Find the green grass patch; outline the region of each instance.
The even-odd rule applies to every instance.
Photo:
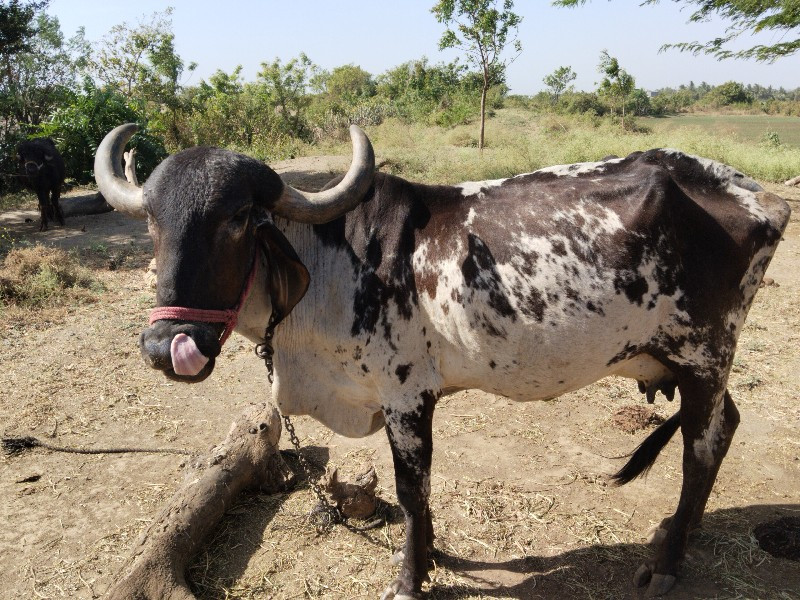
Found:
[[[709,130],[696,126],[648,127],[654,120],[640,120],[640,131],[623,131],[617,123],[591,116],[536,115],[524,109],[502,109],[486,123],[487,147],[481,152],[475,147],[478,131],[477,122],[446,129],[405,123],[391,119],[367,129],[380,160],[388,161],[385,170],[412,180],[444,184],[506,177],[552,165],[599,160],[609,155],[625,156],[635,151],[661,147],[673,148],[728,164],[754,178],[766,181],[783,181],[800,173],[800,148],[784,142],[779,130],[779,143],[760,132],[758,140],[744,139],[736,135],[720,132],[709,135]],[[325,152],[346,154],[350,151],[348,142],[325,147]]]
[[[688,114],[671,117],[641,119],[641,122],[651,128],[656,132],[667,133],[683,129],[695,129],[717,137],[734,139],[744,143],[761,143],[769,133],[776,133],[780,143],[800,148],[800,117],[769,115],[725,115],[703,114]]]
[[[4,211],[35,207],[38,202],[35,195],[26,191],[22,191],[18,192],[14,192],[2,195],[0,195],[0,211]]]

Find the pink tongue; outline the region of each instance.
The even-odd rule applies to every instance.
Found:
[[[209,359],[200,352],[192,338],[184,333],[178,333],[173,338],[170,349],[173,369],[177,375],[186,376],[193,376],[199,373],[209,360]]]

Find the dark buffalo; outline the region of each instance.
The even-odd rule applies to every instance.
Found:
[[[647,438],[615,478],[621,484],[645,472],[678,428],[683,436],[683,484],[675,514],[661,524],[655,555],[643,562],[633,579],[650,597],[666,593],[674,583],[685,552],[688,533],[700,523],[711,490],[740,418],[727,386],[737,342],[748,311],[790,216],[787,203],[728,166],[672,150],[653,150],[618,159],[549,168],[511,178],[449,186],[424,185],[373,172],[374,158],[367,136],[354,127],[354,162],[344,180],[320,194],[304,194],[284,184],[276,173],[259,161],[223,149],[193,148],[167,158],[140,189],[122,177],[121,153],[135,126],[123,126],[111,132],[98,149],[94,171],[102,193],[114,207],[148,219],[158,263],[157,305],[139,342],[145,361],[175,380],[198,381],[210,375],[222,343],[233,328],[258,344],[275,325],[273,398],[285,414],[310,414],[344,436],[365,436],[385,427],[394,459],[397,496],[407,521],[401,573],[384,591],[383,599],[419,598],[434,538],[429,505],[433,412],[439,397],[455,390],[477,388],[518,400],[549,399],[614,374],[636,379],[651,402],[660,390],[670,399],[678,387],[681,408]]]
[[[36,138],[18,143],[17,154],[20,175],[27,186],[37,194],[41,216],[39,230],[44,231],[48,229],[48,220],[55,219],[60,225],[64,225],[64,218],[59,203],[61,189],[65,176],[65,168],[64,161],[51,138]]]

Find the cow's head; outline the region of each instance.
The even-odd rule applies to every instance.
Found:
[[[50,138],[39,138],[20,142],[17,147],[17,154],[18,166],[20,175],[26,176],[32,181],[39,177],[42,170],[53,163],[57,154],[57,151],[53,142]]]
[[[268,271],[255,278],[266,286],[272,310],[285,317],[303,296],[309,283],[308,272],[285,237],[272,222],[272,215],[315,225],[333,220],[357,206],[371,185],[374,174],[374,155],[369,140],[359,128],[351,127],[355,159],[340,185],[320,193],[305,193],[285,184],[273,170],[258,160],[223,149],[200,147],[188,149],[166,158],[156,169],[141,188],[129,183],[123,176],[122,152],[137,126],[128,123],[111,131],[99,146],[95,160],[95,176],[102,195],[116,210],[147,220],[154,243],[158,274],[156,304],[151,325],[140,336],[140,350],[148,363],[171,378],[191,382],[204,380],[213,371],[215,357],[220,353],[222,336],[227,333],[222,312],[236,307],[242,299],[255,262],[265,265]],[[166,307],[179,307],[172,316]]]

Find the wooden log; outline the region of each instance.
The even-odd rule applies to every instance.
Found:
[[[117,581],[107,593],[106,600],[195,600],[184,579],[190,559],[201,550],[207,538],[241,492],[247,489],[258,489],[269,493],[285,489],[292,473],[277,450],[281,429],[279,413],[273,406],[263,404],[251,407],[235,420],[225,441],[212,449],[210,453],[190,465],[184,482],[137,542],[130,556],[118,573]]]
[[[800,175],[790,179],[785,182],[785,185],[790,186],[800,185]]]
[[[98,192],[77,196],[63,197],[58,200],[64,217],[82,216],[105,213],[114,210],[112,206],[108,204],[103,196]]]

